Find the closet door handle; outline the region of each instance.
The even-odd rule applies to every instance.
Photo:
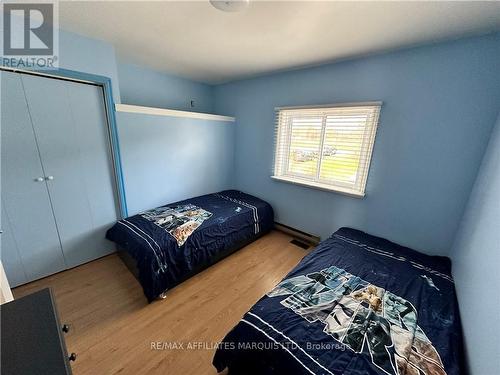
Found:
[[[50,176],[48,176],[44,179],[49,180],[54,180],[54,178],[51,174]]]
[[[35,178],[35,181],[38,182],[43,182],[44,180],[44,178],[43,177],[42,177]]]

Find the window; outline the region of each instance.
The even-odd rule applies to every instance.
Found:
[[[381,102],[352,104],[334,105],[326,107],[299,107],[277,108],[276,138],[274,172],[273,178],[285,181],[328,190],[336,191],[360,197],[364,196],[366,183],[378,122]]]

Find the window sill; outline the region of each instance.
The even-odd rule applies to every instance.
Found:
[[[271,178],[278,181],[285,182],[315,189],[332,192],[338,193],[352,197],[357,198],[364,198],[365,194],[361,193],[352,192],[351,190],[340,187],[335,187],[330,185],[319,183],[307,181],[289,177],[281,176],[271,176]]]

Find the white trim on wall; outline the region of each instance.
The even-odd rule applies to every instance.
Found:
[[[180,117],[211,120],[218,121],[234,122],[236,117],[225,116],[205,113],[186,111],[158,108],[141,106],[125,104],[115,104],[115,111],[120,112],[137,113],[162,116]]]
[[[366,102],[352,102],[344,103],[326,104],[318,105],[288,106],[274,107],[275,111],[281,110],[302,109],[326,108],[345,107],[371,106],[382,106],[383,102],[381,101],[370,101]]]

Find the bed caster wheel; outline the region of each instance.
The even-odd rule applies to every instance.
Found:
[[[166,291],[162,293],[161,293],[158,298],[162,300],[166,299],[167,297],[167,293]]]

